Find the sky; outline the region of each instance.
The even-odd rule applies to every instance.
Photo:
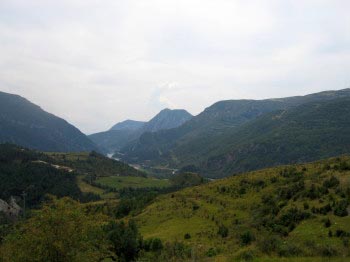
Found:
[[[107,130],[115,123],[127,119],[148,120],[164,108],[183,108],[196,115],[215,102],[230,99],[258,99],[302,95],[325,90],[350,88],[350,1],[346,0],[58,0],[0,0],[0,91],[18,94],[41,106],[45,110],[65,119],[87,134]]]

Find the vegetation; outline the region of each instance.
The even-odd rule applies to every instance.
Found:
[[[350,130],[348,122],[350,111],[349,89],[339,91],[319,93],[303,97],[254,101],[250,100],[234,101],[222,101],[212,106],[180,127],[155,133],[148,133],[141,136],[139,140],[123,148],[124,158],[129,161],[152,166],[160,166],[178,168],[194,166],[197,173],[215,178],[277,165],[312,161],[348,153],[350,142],[348,134]]]
[[[67,196],[84,201],[90,201],[99,198],[92,194],[83,194],[77,185],[75,175],[64,170],[58,169],[46,163],[48,159],[44,154],[24,149],[11,145],[4,145],[0,145],[0,177],[1,181],[0,186],[0,199],[6,200],[13,196],[20,197],[24,191],[26,194],[26,206],[31,207],[38,206],[41,202],[45,200],[47,194],[55,195],[60,197]],[[23,202],[19,203],[23,206]]]
[[[206,182],[206,180],[198,174],[189,172],[185,172],[183,173],[179,173],[175,175],[170,178],[171,183],[175,186],[182,187],[182,188],[187,187],[196,186],[202,184]]]
[[[104,177],[98,178],[95,182],[95,183],[103,186],[107,186],[111,188],[117,189],[130,188],[148,188],[146,187],[153,188],[151,187],[157,188],[161,188],[168,187],[171,185],[168,179],[159,179],[148,177],[134,177],[128,176],[124,177],[120,176],[111,176],[109,177]]]
[[[0,254],[4,262],[43,261],[51,261],[55,262],[66,261],[100,261],[110,256],[109,250],[110,244],[103,231],[102,226],[106,221],[106,218],[99,216],[94,216],[86,214],[82,206],[67,197],[59,200],[53,198],[51,203],[43,205],[43,208],[35,212],[31,218],[19,224],[15,230],[5,238]]]
[[[68,166],[75,170],[79,173],[94,178],[98,177],[115,176],[135,176],[146,177],[147,175],[143,172],[135,169],[127,164],[104,156],[94,151],[88,153],[83,152],[81,153],[45,153],[52,158],[54,163],[64,166]]]
[[[203,185],[186,189],[170,194],[159,197],[135,218],[142,234],[146,238],[158,238],[162,241],[173,243],[180,240],[200,257],[224,256],[228,261],[237,260],[251,260],[263,257],[277,257],[281,258],[296,257],[317,257],[321,254],[325,257],[349,257],[350,217],[347,213],[350,206],[350,172],[348,168],[350,157],[342,157],[303,165],[278,167],[235,176]]]

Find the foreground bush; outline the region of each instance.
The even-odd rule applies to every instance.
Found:
[[[84,212],[82,205],[75,201],[68,198],[58,199],[53,198],[50,203],[44,205],[41,210],[35,212],[33,216],[19,225],[14,232],[9,235],[5,238],[4,243],[0,250],[1,259],[5,262],[9,261],[13,262],[50,261],[54,262],[77,261],[77,262],[100,261],[110,256],[108,251],[109,243],[104,234],[101,226],[105,222],[103,217],[88,215]]]

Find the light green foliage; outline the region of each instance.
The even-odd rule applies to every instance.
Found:
[[[278,167],[235,176],[203,185],[186,189],[172,194],[161,196],[135,218],[145,238],[160,238],[163,242],[181,240],[193,249],[201,248],[212,254],[215,247],[215,254],[223,254],[226,258],[237,259],[254,259],[262,257],[286,257],[349,256],[350,216],[335,213],[340,202],[350,206],[350,180],[349,157],[344,157],[303,165]],[[332,224],[326,228],[325,223],[328,218]],[[184,239],[184,234],[190,234],[191,238]],[[329,237],[329,230],[333,231],[333,237]],[[270,261],[261,259],[255,261]],[[299,261],[294,259],[285,261]]]
[[[112,188],[118,189],[127,188],[150,188],[155,187],[160,188],[167,187],[171,185],[168,179],[159,179],[148,177],[141,177],[121,176],[117,177],[115,176],[111,176],[109,177],[102,177],[97,179],[95,183]]]

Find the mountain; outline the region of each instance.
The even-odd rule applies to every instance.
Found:
[[[103,148],[106,152],[110,152],[115,153],[113,152],[119,151],[131,141],[138,138],[138,135],[135,130],[131,130],[125,129],[123,130],[111,130],[103,132],[92,134],[88,136],[91,141],[92,141],[101,148]]]
[[[125,120],[125,121],[118,123],[111,128],[110,130],[137,130],[141,128],[145,125],[146,122],[131,120]]]
[[[131,120],[127,120],[123,122],[119,123],[112,127],[109,131],[103,132],[98,133],[90,135],[89,138],[100,147],[105,149],[109,152],[114,152],[119,151],[127,145],[133,141],[138,139],[142,134],[149,132],[155,132],[168,129],[174,128],[180,126],[187,121],[193,117],[185,110],[176,110],[164,109],[149,121],[147,122],[143,122]]]
[[[319,257],[344,257],[339,261],[348,261],[349,253],[348,241],[350,234],[350,218],[349,214],[350,196],[349,186],[350,176],[350,157],[340,157],[303,165],[281,166],[234,176],[166,195],[160,196],[140,214],[132,218],[140,227],[140,231],[145,240],[159,239],[168,246],[175,245],[183,250],[192,251],[182,253],[184,261],[325,261]]]
[[[165,109],[160,112],[153,118],[143,126],[139,132],[145,133],[146,132],[156,132],[161,130],[165,130],[175,128],[180,126],[192,118],[192,115],[185,110],[176,109],[176,110]]]
[[[295,153],[293,157],[282,154],[278,158],[263,165],[261,159],[272,158],[271,152],[257,151],[254,158],[247,153],[256,139],[261,138],[262,143],[266,140],[267,132],[264,127],[269,125],[271,128],[282,124],[282,122],[267,123],[280,118],[281,112],[289,112],[284,117],[292,118],[292,116],[301,117],[301,111],[306,110],[304,118],[299,120],[306,125],[299,124],[300,133],[308,133],[307,121],[312,119],[326,124],[319,130],[315,128],[310,132],[325,134],[330,131],[327,126],[333,117],[340,121],[331,123],[335,126],[329,136],[336,137],[338,131],[346,125],[347,111],[334,111],[334,115],[327,111],[326,101],[337,100],[333,106],[340,110],[343,105],[345,109],[350,106],[340,99],[350,97],[350,88],[345,90],[324,92],[300,97],[260,100],[241,100],[221,101],[208,108],[203,112],[178,128],[152,133],[143,134],[137,141],[128,144],[122,151],[124,155],[124,160],[140,164],[157,165],[174,168],[181,168],[188,165],[195,165],[201,170],[203,175],[216,177],[228,175],[233,172],[242,172],[272,165],[317,159],[317,157],[328,157],[340,154],[347,150],[347,146],[342,146],[339,140],[327,154],[314,154],[317,150],[299,151],[299,156]],[[298,145],[298,141],[292,141],[293,136],[286,136],[285,146],[286,150],[295,150]],[[322,111],[324,106],[324,114],[313,115],[315,107]],[[315,146],[316,140],[306,141],[310,149]],[[269,140],[272,144],[274,133],[271,129]],[[281,132],[288,132],[288,123]],[[345,116],[339,120],[336,115]],[[305,107],[296,108],[303,105],[309,105]],[[242,158],[242,162],[235,160]]]
[[[0,143],[8,142],[34,149],[45,151],[58,151],[62,152],[98,150],[97,146],[75,127],[64,120],[44,111],[40,107],[17,95],[0,92]]]

